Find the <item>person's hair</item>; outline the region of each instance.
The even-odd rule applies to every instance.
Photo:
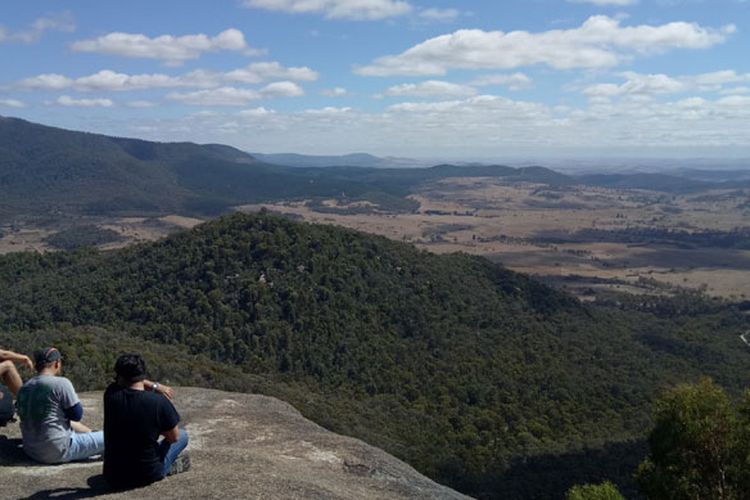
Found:
[[[115,372],[118,382],[122,384],[130,384],[144,380],[146,377],[146,367],[145,362],[139,354],[127,353],[120,356],[115,363]]]

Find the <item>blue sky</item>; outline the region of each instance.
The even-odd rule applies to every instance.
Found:
[[[248,151],[335,154],[364,151],[380,155],[467,159],[598,156],[738,157],[750,155],[750,0],[527,0],[521,1],[417,0],[220,0],[36,1],[4,1],[0,9],[0,114],[62,127],[150,139],[226,143]]]

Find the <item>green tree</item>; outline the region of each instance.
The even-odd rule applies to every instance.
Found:
[[[684,384],[668,391],[657,401],[654,420],[656,425],[649,436],[650,455],[639,466],[637,477],[643,491],[649,499],[732,499],[743,498],[743,486],[740,481],[738,458],[747,456],[747,440],[741,439],[744,429],[738,414],[724,390],[709,379],[704,379],[695,385]]]
[[[590,484],[573,486],[567,493],[564,500],[625,500],[623,495],[619,491],[615,485],[608,481],[607,481],[597,485]]]

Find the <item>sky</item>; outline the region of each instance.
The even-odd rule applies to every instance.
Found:
[[[612,157],[733,158],[750,157],[750,0],[127,0],[3,0],[0,4],[0,114],[65,128],[153,140],[228,144],[250,152],[336,155],[355,152],[418,158],[489,159],[536,157]]]

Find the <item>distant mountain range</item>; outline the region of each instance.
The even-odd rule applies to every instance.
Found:
[[[355,153],[344,155],[329,156],[323,155],[306,155],[291,153],[272,154],[250,153],[254,158],[267,163],[296,167],[330,167],[335,166],[377,168],[402,168],[427,167],[432,165],[431,161],[408,158],[388,157],[379,157],[364,153]]]
[[[407,196],[423,183],[449,177],[501,177],[510,182],[529,182],[560,186],[584,184],[623,189],[651,189],[674,193],[692,192],[715,187],[750,187],[749,175],[723,172],[714,179],[711,171],[692,171],[669,174],[638,173],[571,176],[538,166],[515,168],[499,165],[440,165],[427,168],[411,165],[412,160],[397,158],[380,158],[366,154],[335,156],[276,155],[250,154],[228,146],[214,144],[162,143],[65,130],[32,123],[21,119],[0,117],[0,222],[21,217],[45,217],[65,215],[163,215],[169,213],[208,216],[219,214],[236,205],[294,199],[339,198],[371,201],[388,211],[412,211],[416,206]]]

